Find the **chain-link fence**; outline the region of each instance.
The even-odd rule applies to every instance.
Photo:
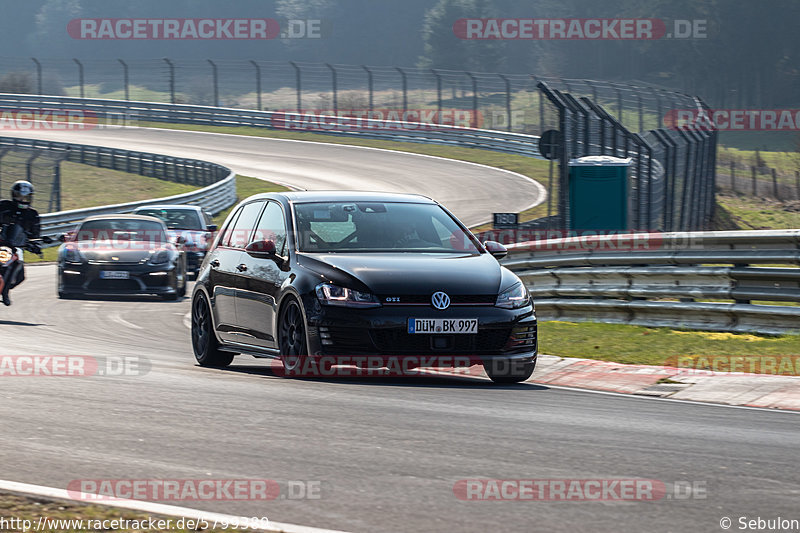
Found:
[[[570,159],[593,155],[607,155],[632,159],[628,174],[630,229],[654,231],[684,231],[710,228],[714,212],[715,179],[717,132],[694,128],[654,128],[634,133],[618,119],[624,116],[624,104],[620,105],[621,113],[616,116],[606,110],[607,101],[597,92],[597,97],[581,96],[541,83],[539,87],[550,109],[547,115],[558,117],[557,124],[550,120],[551,127],[560,133],[559,170],[557,201],[557,216],[546,221],[548,227],[572,230],[568,227],[570,205],[567,185]],[[698,109],[703,105],[699,99],[692,99],[692,109]],[[652,100],[646,106],[642,97],[642,109],[652,111]],[[648,123],[642,122],[637,125],[647,127]]]
[[[60,170],[61,162],[66,159],[66,154],[52,152],[44,150],[27,150],[9,146],[0,146],[0,198],[10,198],[10,191],[13,183],[18,180],[26,180],[32,183],[35,190],[33,206],[41,213],[61,211],[61,187]]]
[[[657,87],[623,83],[542,77],[534,75],[506,74],[388,66],[346,65],[248,60],[174,60],[169,58],[142,60],[0,58],[0,92],[38,94],[222,106],[248,109],[287,110],[325,110],[339,113],[396,110],[415,112],[426,110],[439,112],[438,121],[468,126],[533,134],[541,132],[546,121],[545,104],[536,88],[539,81],[576,96],[585,96],[606,109],[630,131],[641,132],[659,127],[670,111],[695,107],[691,96]]]

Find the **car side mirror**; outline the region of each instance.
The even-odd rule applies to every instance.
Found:
[[[218,225],[216,224],[209,224],[207,227],[207,231],[212,232],[214,232],[218,230]]]
[[[73,235],[70,231],[70,233],[62,234],[58,235],[57,239],[58,241],[63,243],[72,240]]]
[[[47,236],[43,236],[42,238],[42,242],[45,244],[50,244],[54,242],[54,241],[51,237]]]
[[[498,260],[504,258],[509,253],[506,247],[500,243],[495,241],[484,241],[484,246],[489,253]]]
[[[186,240],[184,236],[180,235],[178,235],[175,241],[177,243],[175,244],[182,245],[186,243]]]
[[[284,263],[284,259],[276,253],[276,247],[274,241],[269,240],[253,241],[245,248],[246,253],[251,256],[256,258],[271,259],[280,265]]]

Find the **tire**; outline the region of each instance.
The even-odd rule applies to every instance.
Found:
[[[278,343],[280,351],[280,358],[284,368],[284,376],[299,375],[302,371],[307,360],[308,351],[305,319],[299,304],[296,299],[290,297],[280,310],[278,325]]]
[[[219,350],[219,344],[213,330],[213,323],[210,306],[206,297],[202,292],[198,292],[192,303],[191,326],[191,333],[193,352],[199,365],[205,367],[227,367],[233,360],[235,354]]]
[[[507,384],[523,382],[531,376],[535,368],[535,362],[522,363],[510,360],[502,359],[494,359],[484,363],[484,370],[492,381],[499,384]]]

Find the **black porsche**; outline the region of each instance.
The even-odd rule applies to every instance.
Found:
[[[490,378],[497,382],[524,382],[534,371],[537,353],[537,323],[532,300],[520,279],[497,262],[507,253],[503,246],[494,242],[481,243],[447,209],[429,198],[417,195],[359,192],[287,192],[257,195],[244,200],[231,213],[215,239],[201,267],[192,297],[192,341],[195,358],[201,366],[227,366],[237,353],[279,359],[287,369],[317,359],[334,356],[376,355],[396,357],[428,355],[468,356],[482,364]]]

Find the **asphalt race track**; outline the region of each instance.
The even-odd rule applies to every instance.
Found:
[[[57,300],[54,265],[31,265],[26,282],[12,293],[13,308],[0,308],[0,355],[78,355],[135,361],[146,371],[119,376],[65,377],[0,377],[3,430],[0,434],[2,479],[63,488],[75,479],[273,479],[283,486],[289,481],[320,482],[320,499],[253,501],[169,502],[229,514],[264,516],[276,521],[352,531],[667,532],[719,531],[722,516],[750,518],[798,518],[797,414],[560,390],[531,384],[495,386],[484,377],[294,380],[273,376],[268,362],[245,357],[226,370],[202,369],[194,365],[186,322],[190,301],[166,302],[151,298]],[[452,489],[460,479],[650,479],[665,483],[668,494],[655,502],[599,502],[461,501]],[[239,172],[270,178],[273,170],[247,172],[242,153],[248,141],[206,141],[218,146],[213,154],[197,144],[178,153],[178,135],[148,131],[139,148],[199,157],[233,166]],[[331,153],[317,145],[293,148],[265,143],[264,166],[287,168],[321,150],[324,156],[310,166],[328,180],[342,172],[339,163],[323,160]],[[468,212],[469,196],[483,194],[454,185],[432,184],[429,193],[451,191],[441,199],[468,220],[482,216],[478,209]],[[377,184],[391,185],[391,173],[375,163],[388,154],[370,150],[363,161],[349,163],[375,169]],[[686,490],[673,491],[687,482],[706,490],[702,498],[683,498]],[[118,137],[108,135],[101,144],[122,146],[132,142],[121,129]],[[74,142],[101,143],[91,132],[69,138]],[[310,187],[299,171],[283,180]],[[284,159],[272,164],[272,154],[284,150]],[[493,193],[515,196],[493,185]],[[420,165],[444,163],[425,158]]]
[[[104,146],[212,161],[229,167],[238,174],[260,178],[305,189],[326,190],[362,190],[415,193],[428,195],[441,202],[469,226],[491,221],[491,212],[519,212],[544,200],[544,189],[537,183],[519,174],[484,166],[385,150],[367,149],[340,145],[174,130],[143,128],[109,128],[97,130],[67,131],[14,131],[13,136]]]

